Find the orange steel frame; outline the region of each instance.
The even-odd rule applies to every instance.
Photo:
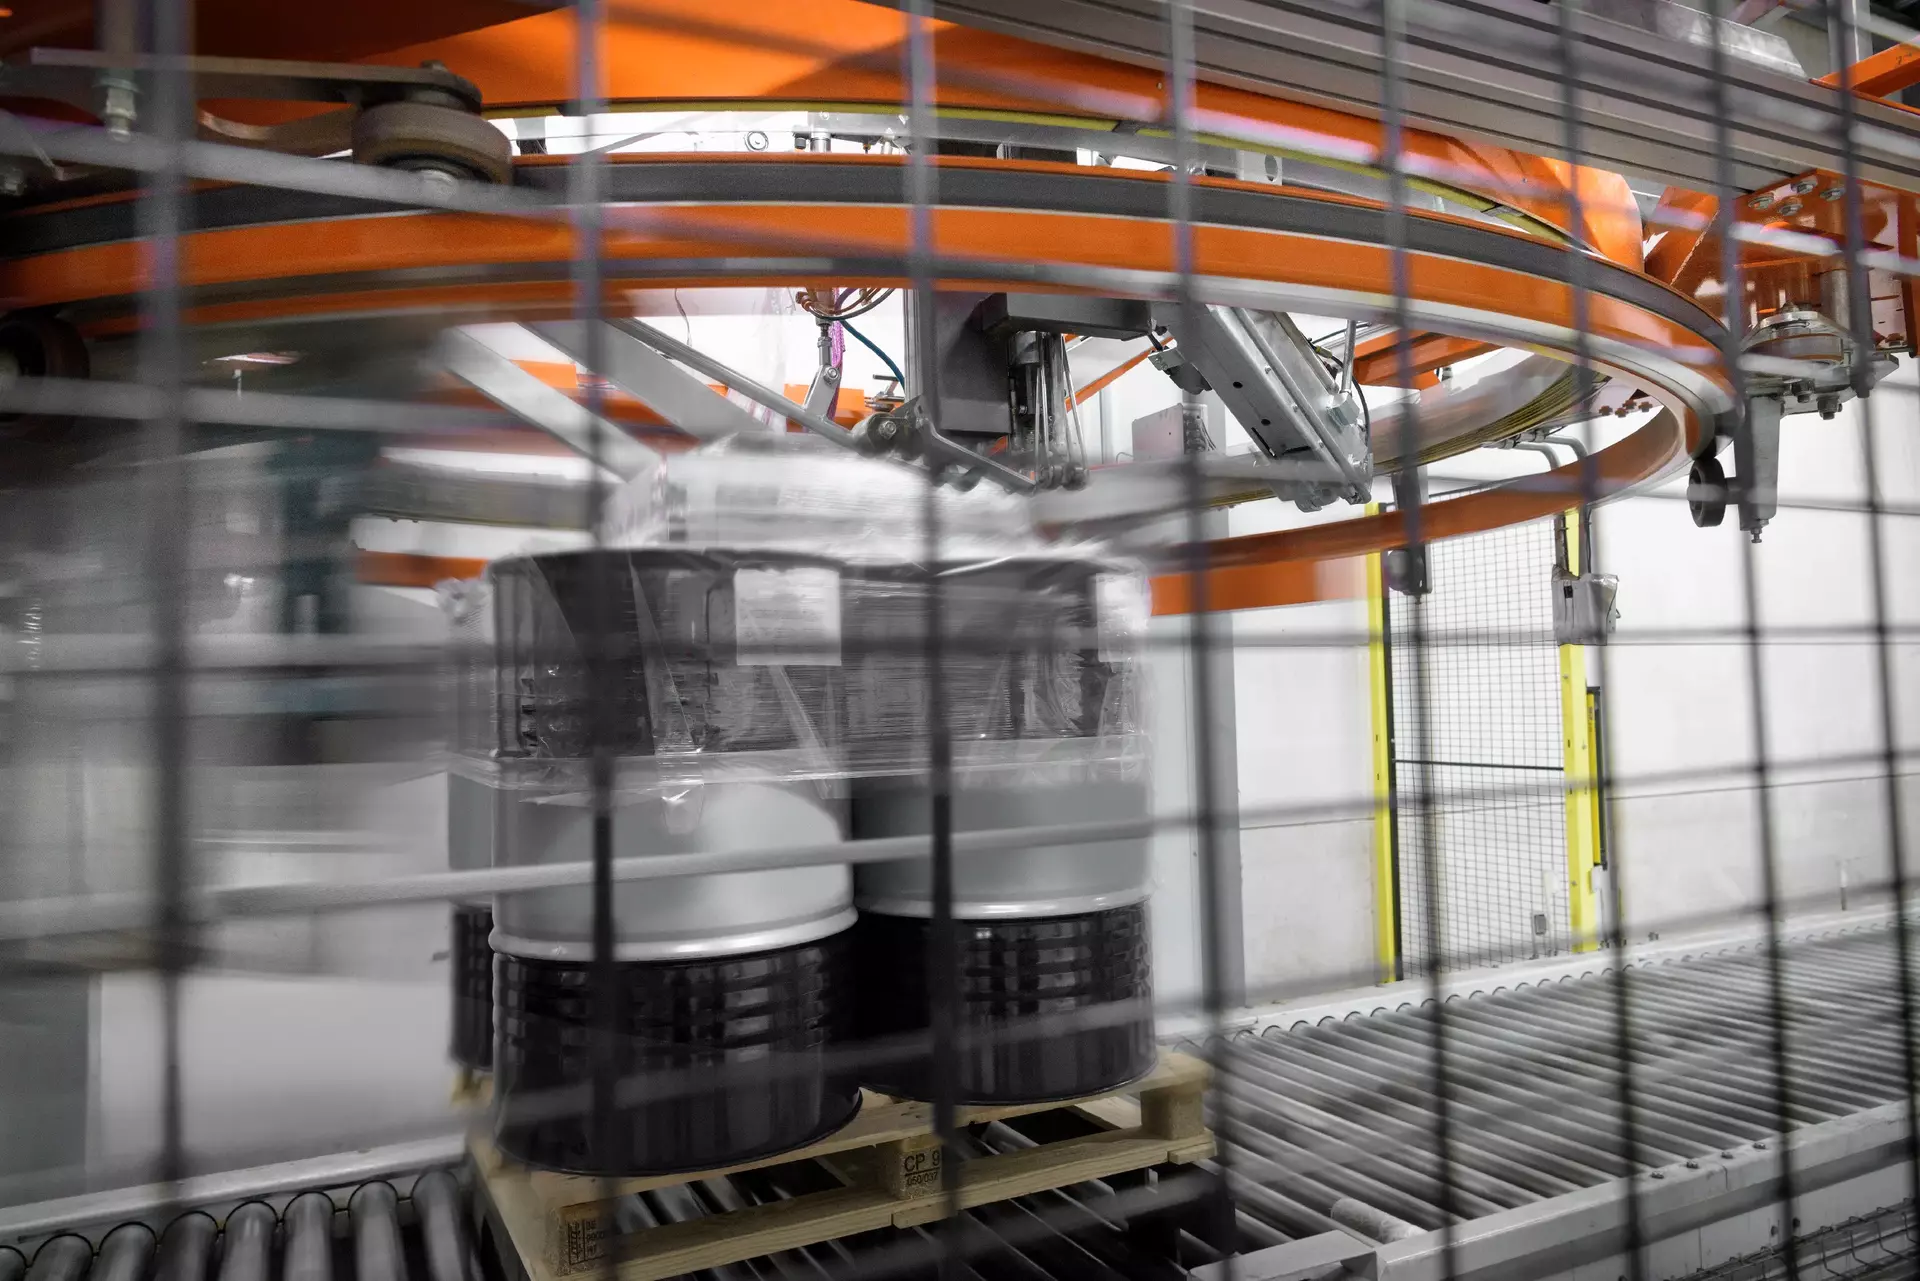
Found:
[[[604,96],[618,108],[847,106],[897,110],[904,97],[905,16],[856,0],[799,0],[714,6],[707,0],[611,0],[601,56]],[[208,302],[189,311],[190,323],[417,308],[522,316],[565,311],[572,300],[564,281],[510,280],[481,285],[328,289],[326,275],[459,263],[511,267],[569,260],[577,245],[565,224],[445,213],[199,232],[182,247],[185,285],[265,283],[296,263],[305,291],[258,302]],[[1161,122],[1167,103],[1157,71],[955,25],[933,24],[940,110],[998,113],[1100,129]],[[622,278],[621,262],[770,258],[804,247],[897,255],[907,248],[907,214],[900,208],[782,205],[611,212],[606,244],[610,292],[712,283],[712,276]],[[1643,267],[1643,226],[1631,193],[1620,176],[1463,139],[1409,129],[1400,156],[1411,175],[1519,212],[1632,269]],[[570,10],[558,9],[459,31],[458,3],[438,3],[431,27],[437,35],[359,59],[403,66],[436,59],[477,83],[493,114],[551,114],[570,102],[577,33]],[[936,208],[933,231],[943,254],[989,265],[1010,259],[1156,271],[1172,268],[1164,223],[1087,215]],[[1288,154],[1336,156],[1365,168],[1379,162],[1384,139],[1377,120],[1216,84],[1198,85],[1193,122],[1202,136]],[[1195,227],[1196,271],[1279,283],[1389,293],[1386,250],[1239,228]],[[1275,603],[1304,591],[1296,565],[1390,546],[1404,536],[1392,514],[1216,545],[1214,602]],[[143,257],[139,245],[115,243],[15,262],[0,272],[0,291],[13,307],[131,296],[143,286]],[[1573,309],[1566,286],[1481,265],[1414,257],[1411,295],[1566,325]],[[1654,217],[1645,271],[1718,314],[1719,290],[1712,198],[1673,190]],[[1811,298],[1817,256],[1745,243],[1752,317]],[[1653,474],[1700,444],[1701,424],[1669,420],[1662,431],[1645,430],[1601,454],[1609,485]],[[1565,497],[1492,493],[1437,504],[1426,523],[1435,537],[1534,517]],[[1714,353],[1686,351],[1699,340],[1605,298],[1594,298],[1593,331],[1681,350],[1681,359],[1711,368]],[[1788,211],[1798,178],[1763,209],[1744,201],[1740,221],[1835,240],[1839,203],[1807,200]],[[1868,240],[1911,257],[1920,220],[1912,193],[1869,187]],[[1909,281],[1877,272],[1874,293],[1900,311],[1881,334],[1885,346],[1910,345],[1915,331]],[[1478,338],[1414,335],[1419,377],[1489,348]],[[1920,77],[1910,54],[1872,58],[1858,68],[1861,92],[1890,93]],[[274,103],[203,103],[232,118],[271,122],[305,110]],[[1389,379],[1386,342],[1356,361],[1361,382]],[[1184,587],[1156,585],[1156,609],[1180,608]],[[733,283],[812,284],[775,270]],[[102,335],[135,324],[131,315],[94,324]],[[472,10],[479,23],[499,14],[496,6]],[[1568,222],[1576,187],[1582,223]]]
[[[361,282],[386,270],[493,265],[508,270],[564,265],[577,247],[571,226],[547,220],[439,213],[409,213],[202,231],[183,238],[179,268],[184,287],[285,283],[283,263],[297,263],[317,292],[187,309],[192,323],[322,314],[340,308],[390,312],[397,307],[461,308],[503,318],[556,312],[572,306],[565,279],[381,290],[359,284],[339,295],[326,292],[326,279],[349,274]],[[677,205],[670,210],[635,209],[636,225],[623,225],[620,208],[611,209],[603,246],[611,301],[630,290],[713,281],[723,258],[734,269],[760,255],[770,261],[753,282],[793,287],[815,283],[785,264],[802,248],[811,256],[844,247],[903,260],[910,246],[909,211],[901,206],[780,204],[771,206]],[[1172,271],[1172,239],[1164,219],[950,207],[933,210],[933,236],[942,257],[978,265],[965,284],[1032,289],[1020,276],[995,281],[994,265],[1040,263],[1150,273]],[[1214,543],[1208,600],[1231,609],[1294,602],[1323,589],[1324,577],[1287,566],[1348,557],[1405,542],[1405,530],[1397,513]],[[1205,224],[1193,228],[1193,266],[1198,273],[1380,297],[1391,294],[1391,255],[1382,247],[1283,232]],[[1422,303],[1492,310],[1521,322],[1570,329],[1575,317],[1570,287],[1511,268],[1414,253],[1406,265],[1409,296]],[[144,268],[139,242],[117,242],[0,264],[0,293],[19,303],[50,305],[137,297]],[[1670,411],[1596,456],[1603,493],[1653,476],[1699,446],[1702,424],[1678,416]],[[1678,354],[1683,364],[1710,368],[1715,350],[1688,329],[1614,298],[1590,298],[1587,331],[1596,338]],[[1437,504],[1427,515],[1427,529],[1435,537],[1486,529],[1561,509],[1581,481],[1571,469],[1558,478],[1564,492],[1488,492]],[[1190,607],[1186,579],[1176,576],[1155,582],[1155,611],[1178,612]],[[684,281],[621,274],[623,267],[660,261],[689,272]],[[897,158],[821,156],[822,164],[898,164]],[[1319,195],[1315,198],[1361,206],[1354,198]],[[1137,174],[1131,180],[1164,183],[1158,174]],[[942,164],[977,165],[990,162],[956,159]]]
[[[897,10],[851,0],[789,0],[776,4],[711,5],[704,0],[612,0],[601,52],[606,100],[619,107],[752,101],[763,107],[811,103],[862,104],[896,108],[905,100],[905,17]],[[1165,93],[1157,71],[948,23],[934,23],[938,107],[1074,118],[1091,124],[1164,120]],[[479,84],[490,110],[511,114],[552,112],[571,100],[575,28],[570,10],[561,9],[395,50],[371,60],[401,66],[437,58]],[[1570,167],[1559,161],[1411,129],[1402,140],[1403,163],[1565,229]],[[1380,124],[1362,117],[1225,86],[1202,84],[1196,87],[1195,124],[1202,134],[1336,143],[1378,157],[1384,144]],[[1580,178],[1585,225],[1579,238],[1615,261],[1639,265],[1639,211],[1623,178],[1590,168]]]

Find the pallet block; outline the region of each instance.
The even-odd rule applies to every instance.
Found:
[[[834,1134],[796,1151],[723,1168],[673,1175],[607,1180],[526,1169],[507,1160],[482,1136],[471,1141],[472,1154],[495,1211],[531,1281],[548,1281],[605,1270],[611,1222],[600,1206],[609,1198],[808,1159],[817,1160],[846,1185],[841,1188],[628,1234],[618,1244],[617,1281],[653,1281],[867,1231],[932,1223],[949,1213],[931,1104],[867,1093],[855,1118]],[[1165,1053],[1150,1074],[1114,1093],[1075,1101],[957,1109],[958,1127],[1071,1108],[1106,1128],[1101,1133],[966,1161],[956,1201],[964,1209],[1162,1164],[1192,1162],[1213,1155],[1215,1142],[1202,1121],[1202,1097],[1209,1069],[1183,1053]]]

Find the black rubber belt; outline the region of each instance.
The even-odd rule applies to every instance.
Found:
[[[765,203],[890,205],[905,203],[904,171],[894,163],[783,160],[614,163],[607,170],[607,200],[616,203]],[[1168,214],[1165,184],[1086,167],[1073,173],[944,165],[939,172],[939,201],[942,205],[1162,219]],[[1388,238],[1385,209],[1289,192],[1214,186],[1202,181],[1193,187],[1194,222],[1325,237],[1355,243],[1385,245]],[[193,192],[188,224],[196,231],[406,212],[414,207],[271,188],[231,186]],[[1566,279],[1566,248],[1517,233],[1413,213],[1406,221],[1409,251],[1495,265],[1558,282]],[[136,201],[128,201],[39,214],[27,211],[1,222],[6,258],[19,258],[136,238]],[[1588,278],[1596,294],[1629,303],[1719,344],[1720,324],[1690,300],[1642,274],[1595,258]],[[516,186],[563,197],[566,167],[526,166],[516,173]]]

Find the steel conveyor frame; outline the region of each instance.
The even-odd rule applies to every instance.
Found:
[[[1629,1230],[1626,1178],[1572,1185],[1566,1140],[1526,1126],[1523,1105],[1462,1120],[1457,1142],[1477,1173],[1479,1193],[1512,1199],[1522,1180],[1543,1194],[1466,1218],[1452,1234],[1415,1230],[1391,1211],[1433,1162],[1380,1107],[1378,1091],[1405,1098],[1414,1075],[1385,1086],[1364,1074],[1353,1078],[1349,1112],[1308,1123],[1328,1147],[1303,1146],[1265,1190],[1298,1208],[1314,1201],[1317,1181],[1347,1190],[1332,1216],[1342,1229],[1314,1234],[1268,1212],[1269,1196],[1249,1197],[1247,1237],[1279,1239],[1233,1260],[1233,1275],[1249,1281],[1282,1281],[1334,1261],[1381,1281],[1458,1277],[1484,1281],[1603,1273],[1620,1268]],[[1800,1198],[1798,1236],[1858,1217],[1860,1207],[1900,1203],[1907,1122],[1901,1103],[1872,1103],[1872,1088],[1848,1081],[1834,1062],[1806,1058],[1795,1078],[1808,1110],[1782,1145],[1729,1090],[1692,1089],[1683,1057],[1653,1055],[1642,1079],[1652,1108],[1696,1146],[1630,1176],[1650,1277],[1680,1277],[1774,1245],[1773,1187],[1783,1150],[1791,1161]],[[0,1212],[0,1246],[31,1257],[44,1242],[75,1233],[98,1245],[118,1228],[136,1223],[161,1236],[185,1212],[224,1221],[242,1205],[262,1202],[282,1214],[305,1193],[326,1192],[343,1212],[361,1187],[384,1183],[405,1199],[422,1173],[457,1165],[465,1155],[461,1135],[445,1138],[23,1207]],[[1446,975],[1437,996],[1458,1007],[1459,1026],[1509,1027],[1501,1052],[1524,1053],[1531,1037],[1558,1035],[1568,1065],[1595,1057],[1578,1020],[1553,1019],[1556,1001],[1604,993],[1617,963],[1591,956]],[[1629,973],[1644,977],[1648,1011],[1666,1005],[1706,1021],[1755,984],[1768,956],[1764,933],[1743,929],[1630,948],[1624,955]],[[1410,1025],[1437,995],[1421,980],[1243,1012],[1215,1047],[1260,1080],[1258,1042],[1283,1042],[1315,1029],[1344,1029],[1360,1044]],[[1885,955],[1891,916],[1869,910],[1811,918],[1777,941],[1800,981],[1885,995],[1873,954]],[[1026,1239],[1020,1225],[1065,1209],[1064,1239],[1119,1214],[1113,1192],[1090,1186],[973,1213],[976,1229],[1014,1244]],[[1247,1141],[1280,1117],[1302,1118],[1331,1086],[1325,1080],[1284,1101],[1241,1087]],[[972,1140],[983,1152],[1031,1141],[1003,1127]],[[1856,1024],[1843,1001],[1830,1007],[1836,1037]],[[470,1219],[483,1224],[491,1212],[477,1180]],[[1606,1092],[1571,1094],[1570,1119]],[[1469,1062],[1454,1065],[1463,1082],[1493,1079]],[[854,1248],[849,1260],[885,1256],[869,1243]],[[1225,1263],[1200,1266],[1198,1278],[1225,1276]],[[1307,1083],[1309,1057],[1286,1069]],[[1374,1071],[1394,1060],[1385,1040]],[[1744,1126],[1741,1136],[1711,1127]]]
[[[1447,975],[1436,984],[1410,981],[1258,1011],[1232,1025],[1220,1049],[1237,1060],[1262,1043],[1288,1044],[1319,1029],[1356,1030],[1354,1045],[1376,1045],[1383,1058],[1351,1079],[1347,1113],[1312,1111],[1344,1097],[1300,1055],[1283,1070],[1304,1092],[1285,1103],[1256,1090],[1304,1129],[1297,1161],[1268,1185],[1306,1205],[1314,1196],[1290,1184],[1333,1176],[1336,1189],[1354,1171],[1390,1171],[1374,1205],[1350,1201],[1333,1221],[1381,1239],[1304,1237],[1236,1259],[1233,1274],[1247,1281],[1275,1281],[1307,1274],[1330,1253],[1352,1270],[1377,1278],[1515,1280],[1629,1273],[1629,1244],[1645,1252],[1640,1268],[1651,1278],[1681,1277],[1780,1244],[1777,1200],[1783,1160],[1791,1170],[1797,1198],[1793,1234],[1800,1237],[1907,1199],[1908,1109],[1874,1073],[1898,1027],[1881,1023],[1878,1045],[1861,1027],[1875,1018],[1845,999],[1849,989],[1882,1008],[1892,984],[1893,914],[1868,910],[1810,918],[1776,939],[1792,984],[1812,983],[1831,1003],[1803,1016],[1789,1081],[1797,1121],[1784,1140],[1737,1090],[1712,1086],[1716,1074],[1737,1085],[1747,1072],[1723,1043],[1689,1054],[1650,1049],[1635,1077],[1645,1103],[1634,1128],[1685,1136],[1644,1140],[1630,1176],[1594,1178],[1560,1128],[1533,1129],[1528,1118],[1564,1112],[1596,1137],[1621,1124],[1604,1077],[1605,1026],[1551,1013],[1572,999],[1595,1011],[1612,982],[1622,981],[1653,1044],[1672,1047],[1671,1025],[1652,1026],[1664,1013],[1713,1023],[1728,1006],[1751,1015],[1772,954],[1765,933],[1750,928],[1624,949],[1617,957],[1587,956]],[[1388,1211],[1414,1168],[1432,1170],[1432,1157],[1373,1100],[1418,1088],[1419,1070],[1394,1072],[1393,1032],[1421,1054],[1432,1047],[1411,1031],[1436,999],[1460,1010],[1448,1019],[1462,1032],[1447,1071],[1462,1094],[1454,1148],[1462,1184],[1510,1200],[1523,1181],[1566,1189],[1503,1207],[1485,1200],[1450,1231],[1413,1229]],[[1558,1084],[1532,1090],[1490,1056],[1543,1050],[1565,1061],[1538,1071]],[[1853,1059],[1821,1053],[1824,1036],[1856,1047]],[[1313,1174],[1321,1161],[1340,1161],[1340,1173]],[[1214,1264],[1200,1274],[1217,1279],[1227,1272]]]

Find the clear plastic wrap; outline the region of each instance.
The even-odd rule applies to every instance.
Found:
[[[927,746],[924,740],[908,756],[883,769],[853,771],[844,758],[799,752],[717,753],[615,758],[611,794],[614,807],[668,797],[695,816],[705,793],[728,784],[811,783],[824,800],[844,799],[853,776],[868,778],[909,777],[927,770]],[[1148,765],[1147,740],[1137,733],[1104,739],[1038,740],[955,745],[952,762],[955,791],[1070,786],[1083,783],[1146,782]],[[542,804],[590,808],[592,799],[590,762],[584,759],[491,759],[464,753],[450,757],[449,773],[494,789],[514,792]]]
[[[610,495],[601,532],[609,547],[675,546],[824,552],[850,562],[919,560],[925,555],[927,473],[909,464],[855,454],[811,435],[742,436],[664,458],[658,468],[631,480]],[[944,553],[960,559],[1042,548],[1027,500],[984,483],[966,492],[944,485],[933,490]]]
[[[956,743],[1120,738],[1139,729],[1138,637],[1116,637],[1104,626],[1098,601],[1109,579],[1139,581],[1127,569],[1095,558],[1031,555],[952,563],[940,570],[943,641],[939,658],[949,733]],[[868,773],[925,737],[931,667],[928,598],[931,579],[916,566],[862,566],[853,571],[849,605],[848,750],[852,765]]]
[[[754,634],[743,633],[769,583],[799,575],[813,581],[838,580],[837,567],[824,559],[762,553],[634,549],[546,554],[497,562],[489,569],[496,607],[498,685],[507,695],[490,743],[470,740],[461,746],[503,757],[571,758],[587,756],[593,710],[604,715],[610,748],[617,756],[820,749],[839,739],[835,668],[821,663],[764,662]],[[595,710],[589,639],[605,628],[611,706]],[[772,656],[807,659],[827,657],[823,650]]]
[[[834,452],[712,448],[686,454],[679,481],[630,490],[655,496],[628,506],[621,545],[597,551],[546,552],[495,561],[478,598],[490,614],[494,659],[489,672],[463,671],[454,745],[462,769],[496,787],[531,787],[560,796],[582,789],[593,715],[599,714],[627,790],[687,787],[741,770],[783,778],[829,780],[917,773],[928,766],[929,575],[913,538],[887,529],[925,498],[923,475]],[[1143,759],[1140,650],[1146,616],[1144,580],[1136,567],[1085,550],[1049,548],[1032,532],[1024,502],[1001,494],[975,511],[1013,509],[1010,527],[971,526],[939,569],[944,625],[939,657],[950,736],[963,773],[1050,767],[1078,777],[1091,768],[1136,770]],[[595,707],[588,637],[608,634],[610,705]],[[672,519],[660,518],[659,493],[676,494]],[[732,532],[732,544],[690,536]],[[874,467],[887,474],[875,493]]]
[[[436,591],[448,625],[452,651],[449,741],[456,751],[477,751],[490,754],[501,715],[496,677],[495,621],[490,580],[484,578],[469,580],[448,580],[437,585]]]

